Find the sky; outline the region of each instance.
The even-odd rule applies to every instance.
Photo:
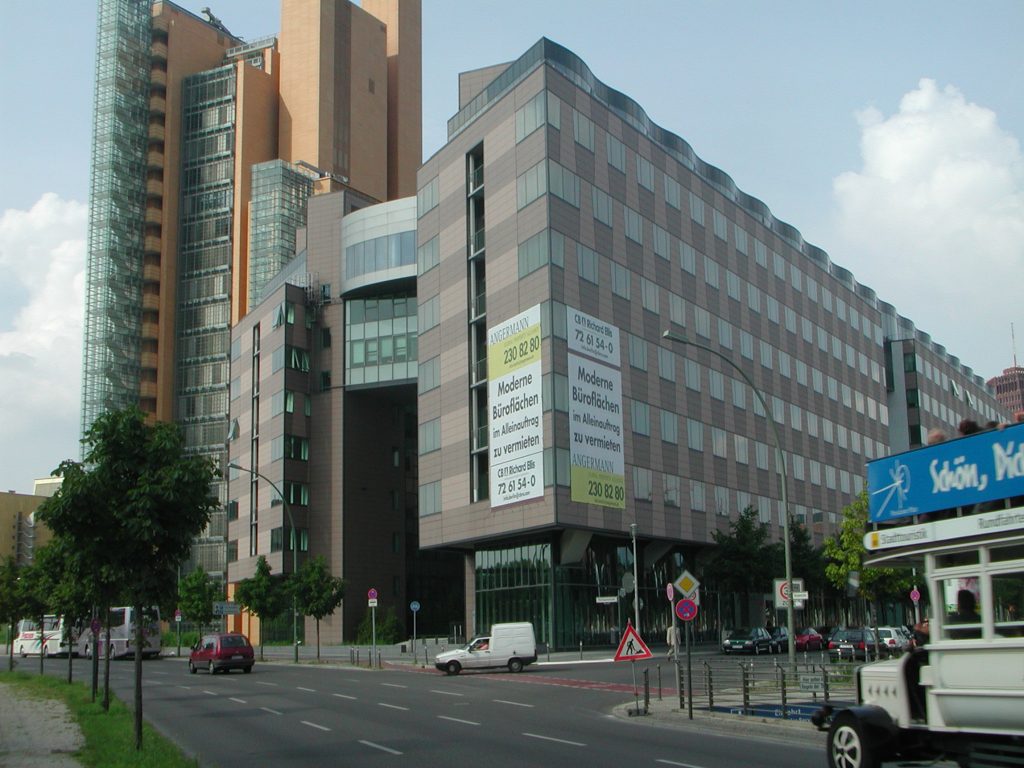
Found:
[[[633,98],[657,124],[684,138],[701,158],[727,172],[741,189],[765,202],[776,217],[796,227],[804,236],[986,380],[1014,363],[1011,324],[1024,362],[1024,304],[1019,297],[1024,266],[1024,84],[1024,3],[1017,0],[863,0],[857,3],[815,0],[642,0],[629,4],[608,0],[423,0],[423,158],[443,146],[447,120],[457,111],[457,73],[516,58],[543,35],[579,54],[599,79]],[[0,37],[0,243],[0,491],[32,492],[33,479],[47,476],[64,458],[79,458],[81,350],[95,39],[95,2],[68,0],[56,3],[5,2]],[[234,34],[253,40],[279,30],[279,0],[184,0],[178,4],[196,13],[207,5]]]

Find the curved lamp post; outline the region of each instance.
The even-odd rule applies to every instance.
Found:
[[[280,498],[291,528],[291,545],[293,556],[293,578],[298,575],[297,560],[298,536],[291,510],[284,495],[275,483],[257,470],[241,466],[235,463],[229,463],[229,468],[248,473],[263,480],[271,486]],[[292,596],[293,639],[294,662],[298,663],[297,613],[296,597],[293,589]]]
[[[753,391],[766,415],[770,428],[775,450],[777,470],[780,480],[783,511],[783,528],[785,576],[789,598],[787,605],[788,660],[791,667],[795,665],[795,636],[792,574],[789,529],[789,520],[786,466],[776,423],[762,393],[745,371],[731,359],[715,349],[693,341],[670,330],[666,330],[662,335],[667,340],[694,347],[715,355],[735,370]]]

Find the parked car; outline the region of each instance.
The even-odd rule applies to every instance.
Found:
[[[772,643],[771,648],[771,652],[777,654],[781,652],[788,652],[788,632],[785,626],[777,626],[772,628],[770,635]]]
[[[873,660],[877,658],[888,658],[889,654],[887,646],[879,642],[878,651],[876,655],[876,640],[874,632],[868,628],[850,628],[837,630],[828,641],[828,652],[832,661],[845,659],[856,660]]]
[[[724,641],[722,647],[723,653],[728,654],[734,652],[739,652],[755,654],[770,653],[772,648],[772,640],[767,630],[761,627],[739,628],[732,631]]]
[[[254,665],[254,655],[253,648],[246,636],[240,633],[215,633],[202,636],[191,651],[189,659],[189,672],[195,674],[199,668],[206,668],[211,675],[219,671],[227,672],[233,669],[241,669],[246,673],[250,673]]]
[[[904,632],[902,627],[895,626],[891,627],[886,626],[884,627],[878,627],[878,635],[881,642],[886,645],[891,656],[897,656],[911,649],[911,640]]]
[[[798,652],[803,651],[808,652],[821,650],[825,644],[825,640],[819,632],[811,627],[807,627],[798,631],[795,638],[796,648]]]

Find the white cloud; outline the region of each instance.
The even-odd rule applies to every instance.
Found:
[[[5,315],[0,322],[0,415],[4,438],[0,443],[0,491],[13,490],[30,494],[33,479],[45,476],[65,458],[78,458],[83,308],[87,205],[46,193],[27,211],[10,209],[0,213],[0,281],[4,295]]]
[[[1021,309],[1021,277],[1024,272],[1024,162],[1018,140],[999,127],[995,112],[968,101],[954,85],[939,89],[934,80],[922,79],[916,89],[904,95],[897,112],[888,117],[872,107],[856,115],[861,128],[862,169],[837,176],[833,183],[838,210],[839,243],[833,250],[837,262],[850,269],[859,281],[874,288],[879,296],[986,379],[1012,364],[1009,323],[1024,331]]]

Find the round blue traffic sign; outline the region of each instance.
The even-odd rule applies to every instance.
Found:
[[[421,607],[420,603],[414,600],[410,604],[410,610],[415,613],[419,611]]]
[[[676,603],[675,609],[676,615],[683,621],[691,621],[696,617],[698,609],[697,604],[691,599],[683,599]]]

